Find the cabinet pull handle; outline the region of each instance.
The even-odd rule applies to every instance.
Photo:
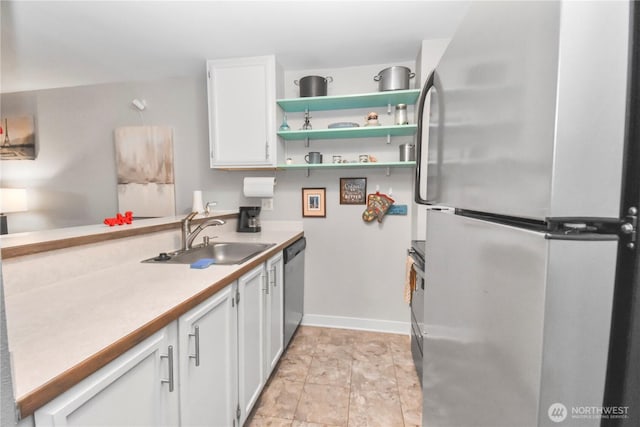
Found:
[[[189,334],[189,337],[194,337],[195,341],[195,355],[189,355],[190,360],[191,359],[195,359],[195,365],[196,367],[200,366],[200,353],[199,332],[199,326],[195,326],[194,328],[194,332],[193,334]]]
[[[269,293],[269,285],[267,276],[268,276],[268,272],[266,276],[265,274],[262,275],[263,285],[263,289],[268,296]]]
[[[169,392],[174,392],[174,375],[173,362],[174,364],[173,357],[173,346],[169,345],[168,348],[168,355],[160,355],[161,359],[165,358],[168,359],[168,371],[169,379],[161,379],[161,383],[169,383]]]
[[[270,269],[272,282],[273,287],[276,287],[277,280],[276,279],[276,268],[274,265],[271,270]]]

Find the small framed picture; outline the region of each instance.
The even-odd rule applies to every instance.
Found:
[[[0,160],[34,160],[36,157],[36,150],[35,141],[36,137],[34,116],[19,116],[17,117],[5,117],[1,119],[0,128]]]
[[[366,204],[366,190],[367,178],[340,178],[340,204],[362,205]]]
[[[302,211],[303,217],[326,217],[326,188],[302,188]]]

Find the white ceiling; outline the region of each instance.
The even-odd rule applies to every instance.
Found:
[[[148,80],[204,73],[204,60],[215,58],[275,54],[285,69],[297,70],[331,68],[412,60],[416,57],[421,40],[451,37],[468,3],[464,1],[166,1],[1,1],[2,23],[2,92],[10,92],[121,81]]]

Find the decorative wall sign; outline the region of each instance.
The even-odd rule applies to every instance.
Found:
[[[0,127],[0,160],[33,160],[36,158],[34,116],[22,116],[20,117],[9,117],[3,118]]]
[[[366,204],[366,188],[367,178],[340,178],[340,204],[348,204],[359,205]]]
[[[119,211],[132,211],[136,217],[158,217],[175,215],[175,190],[172,133],[172,128],[160,126],[133,126],[117,128],[115,133],[116,162],[118,178],[118,199]]]
[[[303,217],[326,217],[326,188],[302,188],[302,211]]]

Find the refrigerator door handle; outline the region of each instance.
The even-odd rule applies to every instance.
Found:
[[[417,124],[418,127],[417,132],[416,167],[414,191],[414,199],[416,203],[424,205],[436,204],[440,194],[441,180],[442,150],[443,139],[442,137],[444,118],[444,106],[441,97],[441,88],[439,79],[435,69],[429,75],[422,90],[419,105]],[[434,87],[438,100],[438,122],[436,164],[436,193],[433,197],[429,198],[429,194],[426,195],[427,198],[422,198],[421,192],[422,160],[424,117],[424,111],[428,93]],[[430,122],[427,119],[427,130]]]

